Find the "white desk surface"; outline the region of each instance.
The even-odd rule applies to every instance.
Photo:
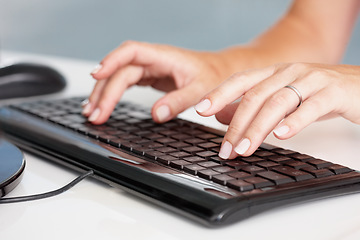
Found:
[[[55,197],[31,202],[0,205],[0,240],[21,239],[152,239],[156,240],[165,239],[218,239],[279,239],[360,239],[360,194],[351,195],[302,204],[294,206],[274,209],[221,229],[209,229],[120,190],[91,179],[87,179],[67,192]],[[360,170],[360,127],[341,119],[335,119],[311,125],[291,140],[281,141],[269,136],[266,142],[335,162]],[[46,97],[76,96],[88,96],[95,81],[88,75],[96,63],[64,58],[5,52],[2,57],[5,61],[30,61],[47,64],[56,68],[65,75],[69,84],[64,92]],[[66,168],[26,154],[27,164],[23,180],[7,197],[18,196],[45,192],[61,187],[76,177],[77,173]],[[135,87],[127,91],[123,99],[130,99],[150,106],[161,94],[150,89]],[[196,115],[193,108],[180,115],[185,118],[204,122],[208,125],[221,128],[213,118],[202,118]]]

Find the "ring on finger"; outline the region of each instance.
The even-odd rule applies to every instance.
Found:
[[[297,90],[294,86],[290,85],[287,85],[283,88],[288,88],[292,90],[294,92],[295,92],[299,99],[299,104],[298,102],[297,108],[302,104],[303,100],[302,101],[302,96],[298,89]]]

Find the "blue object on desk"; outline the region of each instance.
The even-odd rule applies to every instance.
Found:
[[[15,146],[7,141],[0,138],[0,197],[4,196],[16,187],[21,180],[25,167],[25,159],[21,151]]]

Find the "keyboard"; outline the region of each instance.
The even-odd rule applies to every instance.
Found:
[[[224,133],[187,120],[175,119],[163,124],[157,124],[152,120],[150,110],[129,102],[119,102],[106,124],[100,125],[93,125],[81,114],[83,97],[72,98],[52,100],[43,100],[6,106],[0,109],[0,125],[7,137],[23,149],[44,158],[81,171],[93,170],[96,178],[113,186],[123,189],[198,222],[210,227],[224,226],[244,219],[272,208],[312,200],[358,192],[360,188],[360,173],[345,166],[287,149],[281,148],[263,143],[252,156],[232,159],[220,159],[218,154]]]

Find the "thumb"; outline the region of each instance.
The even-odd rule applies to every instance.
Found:
[[[184,87],[170,92],[165,95],[156,102],[153,106],[152,111],[153,120],[160,123],[164,122],[169,121],[188,108],[194,105],[199,101],[206,91],[200,84],[192,83]]]

